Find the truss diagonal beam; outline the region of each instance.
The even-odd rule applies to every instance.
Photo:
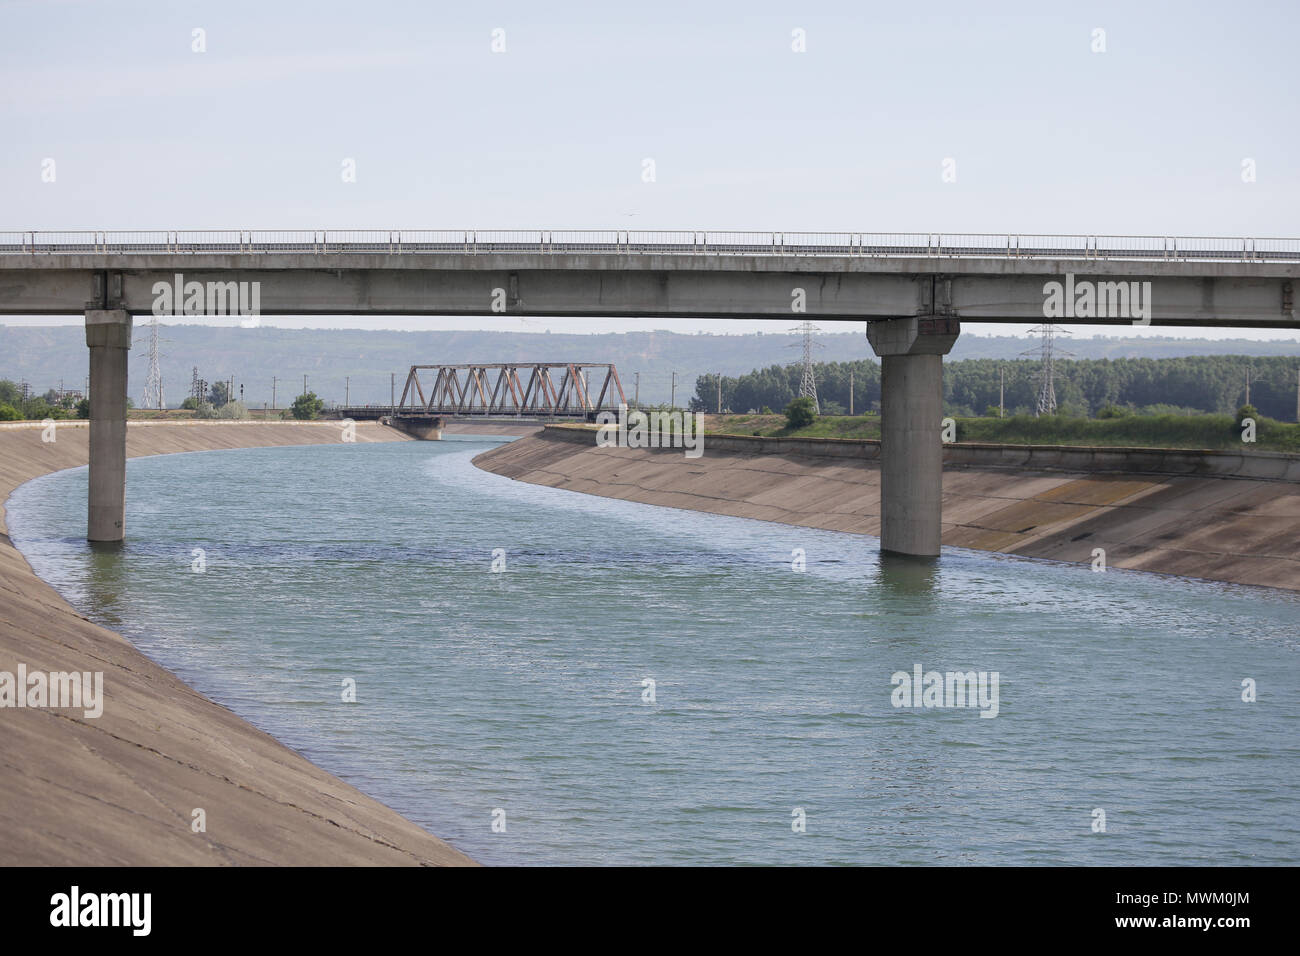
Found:
[[[503,363],[411,366],[396,411],[398,415],[435,415],[486,414],[545,417],[586,417],[597,411],[615,411],[626,399],[616,368],[612,363]],[[591,394],[593,379],[601,382],[598,396],[593,402]],[[421,374],[434,376],[427,392]],[[552,375],[560,372],[558,386]]]

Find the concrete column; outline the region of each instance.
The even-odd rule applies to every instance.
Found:
[[[126,447],[127,358],[131,342],[132,316],[124,310],[87,310],[85,314],[86,339],[90,354],[90,419],[89,452],[88,537],[89,541],[116,542],[124,539]]]
[[[401,416],[388,419],[392,426],[409,434],[418,440],[431,441],[441,440],[441,436],[444,425],[444,419],[440,416]]]
[[[881,543],[882,552],[925,557],[938,556],[941,547],[942,461],[942,356],[950,350],[961,330],[957,320],[945,317],[917,317],[869,322],[866,336],[882,362]]]

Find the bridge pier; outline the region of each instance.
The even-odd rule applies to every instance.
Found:
[[[935,315],[868,322],[867,338],[882,363],[881,435],[881,546],[882,552],[923,557],[938,556],[941,544],[942,466],[942,356],[948,353],[961,332],[958,320]]]
[[[429,441],[441,440],[441,436],[444,425],[443,416],[400,415],[391,417],[387,420],[394,427],[405,432],[418,440]]]
[[[128,311],[87,309],[85,313],[86,342],[89,349],[90,426],[89,433],[88,540],[94,542],[121,542],[124,536],[126,460],[126,431],[128,351],[131,345],[132,317]]]

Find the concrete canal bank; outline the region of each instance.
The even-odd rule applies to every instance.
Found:
[[[458,865],[473,861],[387,807],[321,769],[191,688],[139,652],[124,638],[81,617],[34,574],[10,540],[0,504],[0,672],[103,672],[103,715],[87,718],[82,709],[0,707],[0,865]],[[131,423],[127,436],[128,457],[262,446],[340,442],[339,423],[196,422],[192,423]],[[29,478],[87,463],[86,423],[60,422],[53,442],[43,441],[41,425],[0,427],[0,503]],[[356,442],[409,440],[403,434],[375,423],[357,424]],[[194,810],[202,809],[207,831],[193,832]]]
[[[1300,591],[1300,458],[1276,453],[959,444],[945,446],[942,539],[944,545],[1092,565],[1095,549],[1103,549],[1107,566]],[[871,441],[706,435],[703,456],[687,459],[680,449],[596,448],[593,430],[561,425],[480,454],[473,461],[485,470],[532,483],[626,500],[838,531],[879,535],[880,525],[879,443]]]

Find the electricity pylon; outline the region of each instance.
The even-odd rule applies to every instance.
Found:
[[[157,315],[152,320],[150,327],[149,362],[149,370],[143,394],[142,408],[162,409],[164,405],[162,381],[160,368],[159,341],[160,330]]]
[[[799,397],[812,397],[816,413],[820,415],[820,409],[816,386],[812,355],[813,347],[823,347],[818,343],[814,343],[813,338],[814,333],[821,331],[810,322],[806,321],[799,326],[791,330],[802,333],[802,372],[800,385],[798,393]]]
[[[1057,401],[1054,386],[1055,361],[1057,357],[1070,357],[1072,353],[1059,350],[1055,347],[1054,340],[1057,335],[1069,335],[1069,332],[1051,323],[1046,323],[1031,330],[1030,334],[1039,334],[1041,338],[1039,346],[1021,353],[1025,355],[1038,355],[1040,360],[1039,379],[1039,388],[1036,405],[1035,416],[1039,417],[1045,414],[1054,414],[1057,410]]]

